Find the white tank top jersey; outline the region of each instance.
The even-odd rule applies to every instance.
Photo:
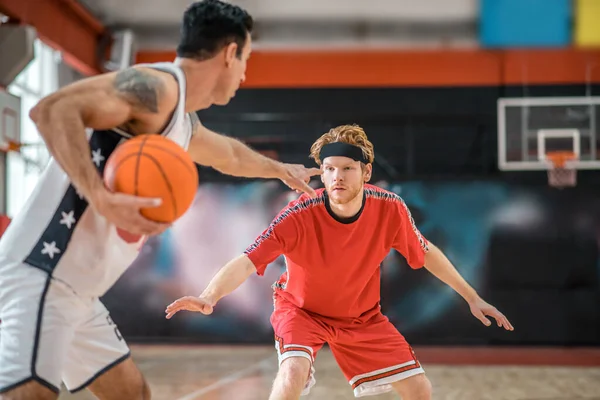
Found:
[[[23,263],[42,270],[71,287],[74,292],[82,296],[100,297],[116,282],[138,255],[145,238],[136,243],[128,244],[117,235],[116,227],[90,207],[85,199],[80,196],[70,182],[68,177],[55,160],[51,159],[31,195],[0,240],[0,263]],[[178,80],[179,94],[177,106],[167,127],[161,134],[187,149],[192,135],[195,116],[185,113],[186,84],[185,75],[175,63],[156,63],[143,66],[171,73]],[[132,136],[117,128],[111,130],[99,131],[87,130],[91,151],[91,157],[99,172],[103,173],[106,161],[119,144]]]

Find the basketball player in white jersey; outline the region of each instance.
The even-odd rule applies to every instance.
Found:
[[[182,35],[176,62],[135,66],[120,72],[101,75],[72,84],[43,99],[30,113],[53,157],[35,189],[0,241],[0,399],[57,399],[61,381],[72,392],[87,388],[100,399],[149,399],[150,393],[147,384],[129,356],[129,349],[99,298],[111,287],[136,257],[145,237],[161,233],[168,225],[147,220],[139,214],[140,208],[156,205],[158,200],[108,192],[101,177],[106,160],[119,144],[135,135],[157,132],[185,147],[197,163],[215,168],[225,174],[247,177],[279,178],[293,189],[315,194],[307,184],[311,175],[321,174],[319,170],[280,163],[264,157],[235,140],[212,132],[201,125],[194,112],[218,104],[227,104],[243,81],[251,44],[252,18],[241,8],[215,0],[204,0],[191,5],[183,16]],[[117,233],[117,228],[142,237],[134,243],[125,242]]]

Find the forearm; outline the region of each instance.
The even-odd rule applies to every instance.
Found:
[[[85,134],[85,126],[81,117],[77,112],[66,105],[55,104],[47,105],[40,104],[32,111],[30,115],[51,154],[68,176],[73,184],[81,194],[91,201],[96,190],[103,187],[103,182],[90,157],[91,150]]]
[[[425,268],[440,280],[452,288],[468,302],[474,301],[478,296],[477,292],[469,285],[439,248],[430,243],[429,246],[429,251],[425,257]]]
[[[239,287],[251,275],[256,271],[254,264],[251,261],[246,255],[241,255],[228,263],[218,271],[200,297],[207,299],[212,305],[216,304],[220,299],[229,294]]]
[[[264,178],[268,179],[275,178],[280,178],[282,175],[282,163],[264,156],[250,148],[238,140],[231,138],[227,138],[231,147],[231,158],[229,162],[219,165],[216,169],[225,174],[251,178]]]

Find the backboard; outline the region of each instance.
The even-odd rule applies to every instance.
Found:
[[[21,118],[21,100],[20,98],[9,93],[2,89],[0,89],[0,151],[8,151],[12,145],[20,143],[20,136],[21,128],[20,124]]]
[[[575,160],[566,162],[569,168],[580,169],[600,169],[600,97],[541,97],[537,98],[502,98],[498,100],[498,166],[502,171],[550,170],[553,166],[548,157],[548,152],[573,152]]]

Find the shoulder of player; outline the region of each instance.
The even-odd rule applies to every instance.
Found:
[[[115,73],[112,82],[113,88],[117,94],[128,102],[132,107],[135,114],[143,115],[146,114],[171,114],[178,100],[178,92],[179,90],[176,78],[167,72],[161,71],[151,68],[140,66],[133,66]]]
[[[288,204],[288,207],[294,207],[298,208],[307,209],[324,203],[325,197],[325,189],[321,188],[315,190],[316,194],[316,198],[311,198],[308,194],[304,193],[297,199],[292,201]]]
[[[317,196],[314,198],[312,198],[306,194],[303,194],[298,198],[289,202],[287,206],[280,211],[278,217],[287,219],[300,218],[304,213],[309,212],[320,205],[324,205],[324,189],[316,189]]]
[[[374,185],[370,184],[365,184],[364,188],[367,198],[371,198],[377,200],[381,200],[381,204],[388,204],[393,206],[400,205],[404,203],[403,199],[397,194]]]
[[[407,218],[412,218],[410,211],[401,196],[395,193],[370,184],[365,186],[365,188],[367,199],[373,199],[375,207],[382,211],[385,215],[389,217],[388,221],[394,225],[398,222],[397,218],[403,220]]]

